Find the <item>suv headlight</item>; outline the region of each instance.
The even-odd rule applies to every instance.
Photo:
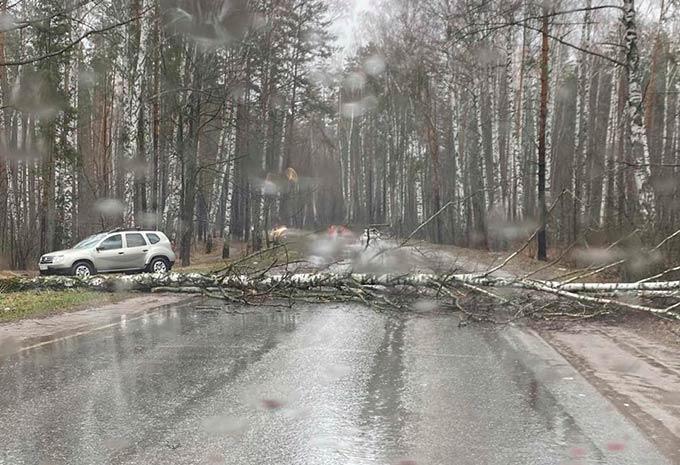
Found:
[[[61,263],[64,259],[64,256],[62,255],[57,255],[59,256],[54,256],[53,261],[52,263],[55,264]]]

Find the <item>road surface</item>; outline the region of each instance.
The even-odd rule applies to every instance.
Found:
[[[662,465],[669,463],[648,440],[561,357],[535,334],[515,328],[459,327],[457,316],[423,306],[423,311],[409,315],[376,312],[353,305],[312,305],[291,310],[279,308],[233,308],[214,301],[192,301],[117,320],[97,330],[68,335],[0,356],[0,464],[88,464],[429,464],[490,465],[573,464]]]

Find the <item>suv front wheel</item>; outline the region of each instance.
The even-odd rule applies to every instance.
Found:
[[[162,257],[155,257],[150,263],[148,267],[148,271],[154,273],[165,273],[170,271],[170,266],[168,260]]]
[[[73,276],[81,278],[85,278],[90,276],[94,274],[94,269],[92,265],[87,262],[81,262],[76,262],[73,266],[71,271]]]

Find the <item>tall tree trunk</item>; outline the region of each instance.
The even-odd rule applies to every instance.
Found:
[[[537,259],[543,261],[547,260],[547,231],[546,184],[546,130],[548,106],[549,64],[549,20],[547,3],[544,5],[541,34],[542,39],[541,56],[541,84],[539,120],[538,161],[537,165],[538,171],[538,191],[539,229],[537,236]]]
[[[188,98],[189,118],[187,131],[188,139],[184,145],[182,153],[183,157],[184,173],[182,190],[183,196],[182,209],[180,213],[182,231],[180,246],[181,261],[183,266],[189,266],[191,262],[191,249],[194,236],[196,201],[198,186],[198,179],[197,160],[199,148],[199,129],[201,125],[202,75],[204,64],[204,58],[201,52],[195,48],[192,52],[193,58],[191,65],[187,64],[187,71],[191,77],[187,80],[191,85],[192,90]]]
[[[632,193],[638,200],[639,207],[644,219],[650,219],[654,217],[655,211],[654,197],[651,182],[651,174],[649,150],[647,143],[643,121],[643,99],[639,64],[640,60],[638,46],[638,32],[637,28],[635,0],[623,0],[624,45],[626,56],[626,73],[628,84],[627,113],[628,111],[630,128],[628,134],[632,160],[636,166],[634,178],[636,192]]]
[[[573,173],[572,223],[571,240],[576,241],[581,240],[583,235],[581,220],[582,211],[585,207],[582,202],[583,182],[585,176],[584,165],[584,155],[588,138],[591,136],[587,122],[587,112],[591,87],[591,69],[592,57],[584,54],[580,57],[579,62],[577,89],[576,123],[577,129],[576,142],[574,150]],[[591,10],[592,0],[587,0],[583,21],[581,47],[586,48],[590,47],[591,23]]]
[[[153,50],[152,54],[153,60],[152,69],[153,95],[151,99],[152,110],[152,150],[153,164],[151,202],[151,210],[155,217],[155,222],[154,227],[158,228],[162,218],[162,209],[159,208],[160,182],[160,160],[161,156],[160,137],[161,98],[160,93],[161,69],[161,43],[160,26],[161,20],[160,7],[157,3],[154,9],[153,32],[153,38],[152,42]]]

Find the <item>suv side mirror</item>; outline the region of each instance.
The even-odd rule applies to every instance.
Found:
[[[94,249],[98,252],[102,252],[100,251],[104,250],[103,247],[99,246]]]

